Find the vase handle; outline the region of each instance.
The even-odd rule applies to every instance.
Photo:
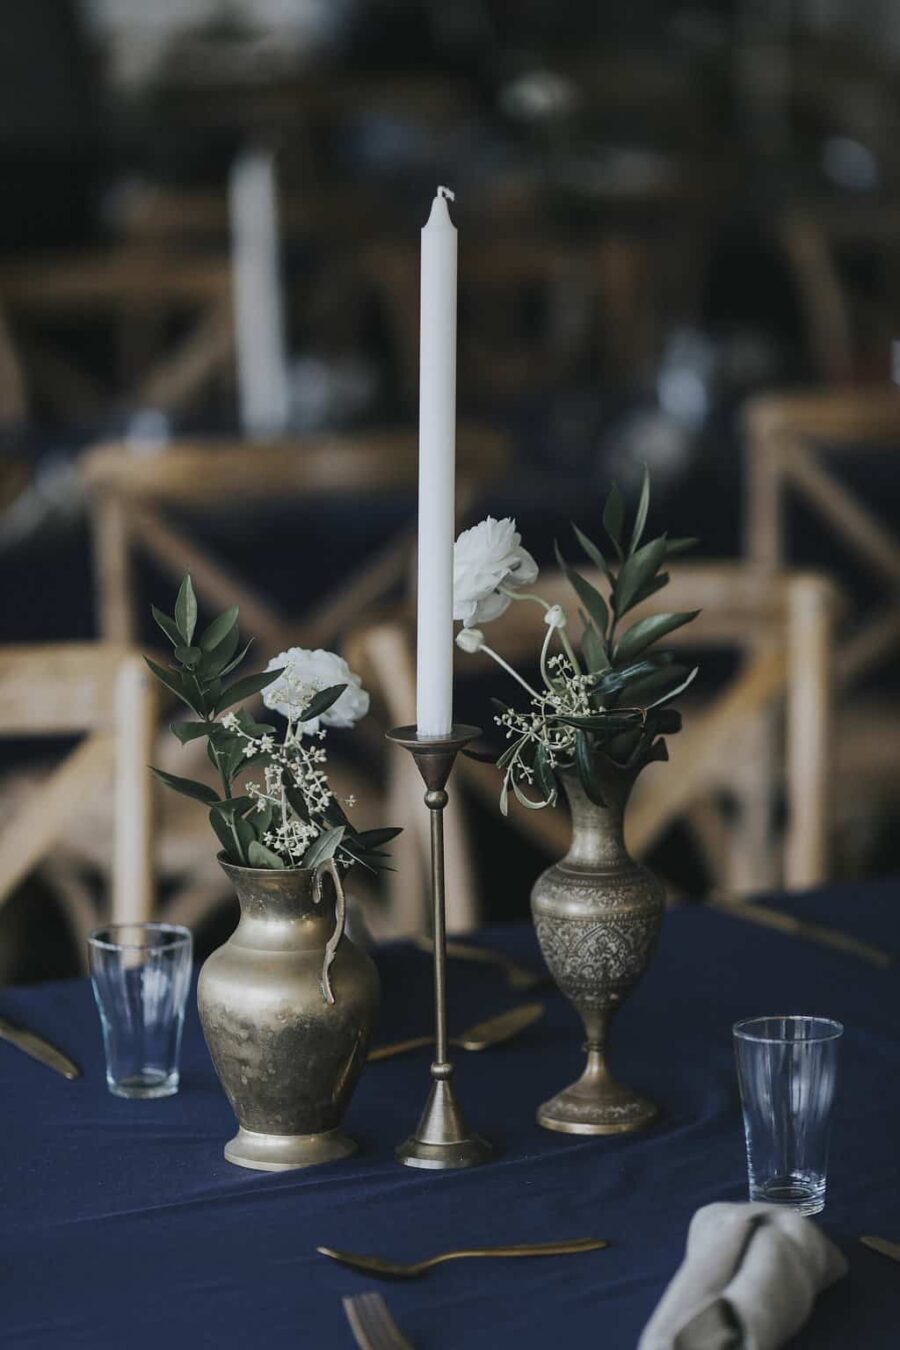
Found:
[[[330,875],[335,889],[335,928],[326,945],[321,978],[321,988],[324,1000],[329,1004],[334,1004],[335,1000],[329,974],[339,944],[344,934],[346,907],[345,895],[339,871],[332,857],[320,862],[316,868],[314,880],[314,899],[317,904],[323,899],[323,879],[326,874]]]

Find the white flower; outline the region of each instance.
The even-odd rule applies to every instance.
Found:
[[[510,604],[510,596],[500,593],[499,588],[514,589],[533,583],[538,575],[537,565],[532,557],[521,545],[521,537],[512,518],[500,520],[490,517],[460,535],[454,546],[454,618],[462,621],[466,628],[499,617]]]
[[[476,652],[484,645],[484,635],[481,629],[475,628],[464,628],[457,634],[456,641],[456,645],[465,652],[471,654]]]
[[[369,711],[370,696],[361,686],[361,679],[351,671],[345,660],[337,654],[322,649],[310,650],[294,647],[272,658],[265,669],[270,670],[283,668],[283,673],[263,691],[262,698],[267,707],[296,722],[315,694],[324,689],[341,684],[347,686],[337,700],[320,716],[297,726],[304,735],[318,732],[320,725],[343,728],[350,727]]]
[[[566,627],[567,623],[567,618],[564,610],[559,604],[551,605],[544,615],[544,622],[552,629],[560,629]]]

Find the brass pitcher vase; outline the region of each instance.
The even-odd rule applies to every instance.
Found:
[[[372,959],[344,935],[345,903],[340,873],[331,859],[314,869],[268,870],[235,866],[219,859],[236,890],[242,911],[235,933],[203,963],[198,985],[198,1006],[204,1034],[217,1074],[240,1125],[238,1132],[225,1146],[225,1158],[242,1167],[273,1171],[304,1167],[345,1157],[355,1151],[356,1144],[338,1128],[366,1058],[379,1000],[379,979]]]
[[[655,877],[631,858],[624,844],[623,817],[635,776],[610,764],[597,770],[602,782],[604,807],[591,802],[574,770],[560,775],[571,810],[573,833],[569,853],[539,876],[531,894],[532,912],[542,953],[556,984],[577,1009],[585,1026],[587,1063],[581,1078],[538,1108],[538,1122],[546,1128],[574,1134],[601,1135],[629,1132],[647,1125],[658,1112],[653,1104],[611,1078],[606,1063],[606,1046],[610,1019],[640,978],[656,946],[664,910],[664,891]]]

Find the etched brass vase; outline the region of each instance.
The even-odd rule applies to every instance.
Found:
[[[243,1167],[273,1171],[304,1167],[345,1157],[355,1151],[356,1144],[338,1128],[366,1057],[379,1000],[379,979],[372,959],[344,936],[345,901],[339,873],[332,860],[314,869],[267,870],[235,866],[219,860],[235,887],[241,906],[241,918],[232,936],[206,960],[199,978],[198,1005],[203,1032],[217,1073],[239,1123],[238,1134],[225,1145],[225,1158]]]
[[[610,765],[600,769],[605,807],[590,802],[574,770],[561,775],[572,815],[573,835],[569,853],[540,876],[532,891],[532,912],[541,949],[554,981],[579,1012],[585,1027],[587,1061],[583,1076],[539,1108],[537,1118],[544,1128],[575,1134],[602,1135],[632,1131],[647,1125],[658,1112],[653,1104],[611,1078],[605,1061],[610,1019],[642,975],[656,946],[664,909],[664,891],[652,874],[629,857],[623,839],[623,815],[635,776]]]

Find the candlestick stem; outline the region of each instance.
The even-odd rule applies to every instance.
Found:
[[[431,889],[433,922],[435,1039],[435,1051],[430,1070],[432,1083],[426,1105],[416,1130],[396,1151],[397,1159],[408,1166],[432,1169],[464,1168],[489,1161],[494,1151],[491,1145],[468,1128],[452,1084],[453,1067],[449,1057],[446,1010],[446,950],[445,865],[443,813],[448,801],[446,784],[459,750],[480,734],[478,728],[454,725],[448,737],[419,737],[415,727],[396,728],[388,733],[388,739],[410,751],[426,786],[425,803],[430,813]]]

